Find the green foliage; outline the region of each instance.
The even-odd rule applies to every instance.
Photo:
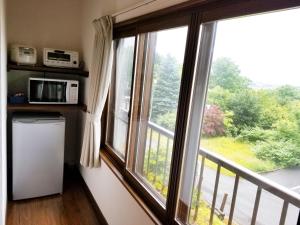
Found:
[[[274,126],[274,127],[278,133],[278,138],[280,139],[289,140],[287,139],[297,140],[297,139],[299,136],[298,131],[299,133],[299,129],[297,124],[296,121],[286,119],[284,120],[279,120]]]
[[[166,114],[160,115],[159,115],[157,120],[157,124],[171,131],[174,131],[175,130],[176,116],[176,112],[167,112]]]
[[[276,95],[279,103],[283,105],[284,105],[290,102],[295,100],[299,100],[300,98],[300,90],[299,88],[288,85],[284,85],[276,89],[275,92]]]
[[[217,86],[219,86],[223,88],[228,90],[235,91],[244,89],[248,87],[250,83],[250,80],[245,77],[241,76],[239,68],[231,59],[227,58],[219,58],[213,63],[212,68],[209,85],[209,88],[213,88]]]
[[[279,104],[276,96],[272,90],[260,89],[262,90],[258,90],[255,92],[261,107],[260,122],[256,125],[264,129],[272,129],[274,125],[277,121],[287,117],[288,113],[288,108]]]
[[[181,71],[181,67],[175,58],[169,55],[163,56],[165,55],[160,55],[156,54],[154,62],[154,69],[153,74],[154,78],[152,90],[153,90],[152,97],[152,102],[151,121],[157,122],[159,116],[176,111],[177,109],[178,100],[180,84]]]
[[[209,224],[211,208],[210,207],[203,199],[200,199],[199,203],[197,203],[195,202],[192,206],[190,216],[190,224],[201,225],[205,224]],[[223,220],[216,215],[214,215],[213,221],[213,225],[223,225],[228,224],[228,223],[227,219]],[[195,212],[196,204],[198,204],[198,213],[196,217],[196,221],[194,221]],[[193,196],[193,200],[195,197],[196,196]]]
[[[236,136],[237,134],[237,128],[234,126],[233,121],[234,113],[231,111],[225,111],[224,116],[224,120],[225,134],[228,136]]]
[[[258,99],[254,92],[250,90],[246,90],[235,93],[234,97],[230,100],[228,107],[234,114],[233,118],[233,122],[234,126],[238,129],[238,132],[247,127],[255,127],[259,121],[260,119],[261,107],[258,103]]]
[[[282,140],[276,141],[272,140],[274,141],[267,141],[261,142],[254,147],[256,154],[256,155],[259,159],[266,160],[270,160],[276,163],[276,165],[280,166],[281,167],[286,167],[299,166],[300,164],[300,148],[295,144],[291,141],[284,141]]]
[[[214,88],[209,89],[207,97],[207,104],[211,105],[215,105],[219,106],[222,111],[224,111],[228,110],[228,104],[233,95],[230,91],[219,86],[212,87]]]
[[[259,127],[255,127],[253,128],[245,129],[241,131],[241,132],[237,138],[237,140],[241,141],[254,142],[254,143],[258,141],[273,140],[276,135],[276,132],[273,130],[265,130]]]

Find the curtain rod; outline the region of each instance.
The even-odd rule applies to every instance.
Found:
[[[116,13],[112,14],[112,17],[116,17],[118,16],[134,10],[147,5],[153,2],[158,1],[156,0],[149,0],[144,2],[143,2],[135,5],[131,7],[129,7]]]

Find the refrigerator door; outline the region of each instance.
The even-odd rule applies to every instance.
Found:
[[[62,193],[63,183],[64,148],[65,126],[64,118],[61,117],[57,118],[43,117],[45,118],[17,118],[13,119],[13,198],[14,200],[30,198],[54,194],[58,193]]]

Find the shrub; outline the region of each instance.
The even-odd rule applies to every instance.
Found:
[[[234,114],[232,111],[225,111],[224,116],[224,120],[225,134],[226,136],[230,136],[234,137],[237,136],[238,130],[233,124],[233,120]]]
[[[275,138],[276,132],[272,130],[265,130],[261,128],[257,127],[253,127],[255,128],[250,128],[242,130],[237,139],[241,141],[255,142],[260,141],[264,141],[271,140]]]
[[[278,133],[278,138],[283,139],[292,139],[297,140],[299,137],[299,130],[296,119],[294,118],[290,118],[288,119],[284,119],[280,120],[274,124],[274,127]]]
[[[294,143],[290,141],[285,141],[281,140],[279,141],[266,141],[257,143],[257,144],[254,149],[257,157],[260,159],[273,161],[273,162],[281,167],[289,167],[296,166],[300,165],[300,148]]]
[[[176,112],[169,112],[165,114],[159,116],[157,120],[158,125],[159,125],[165,128],[166,129],[170,130],[174,132],[175,128],[176,120]]]
[[[224,135],[225,131],[224,126],[224,115],[223,113],[218,106],[214,105],[211,105],[206,107],[203,120],[202,134],[205,136],[210,137]]]

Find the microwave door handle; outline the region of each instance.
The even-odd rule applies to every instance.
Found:
[[[70,102],[70,94],[71,82],[67,82],[66,89],[66,95],[65,93],[66,97],[66,103]]]

